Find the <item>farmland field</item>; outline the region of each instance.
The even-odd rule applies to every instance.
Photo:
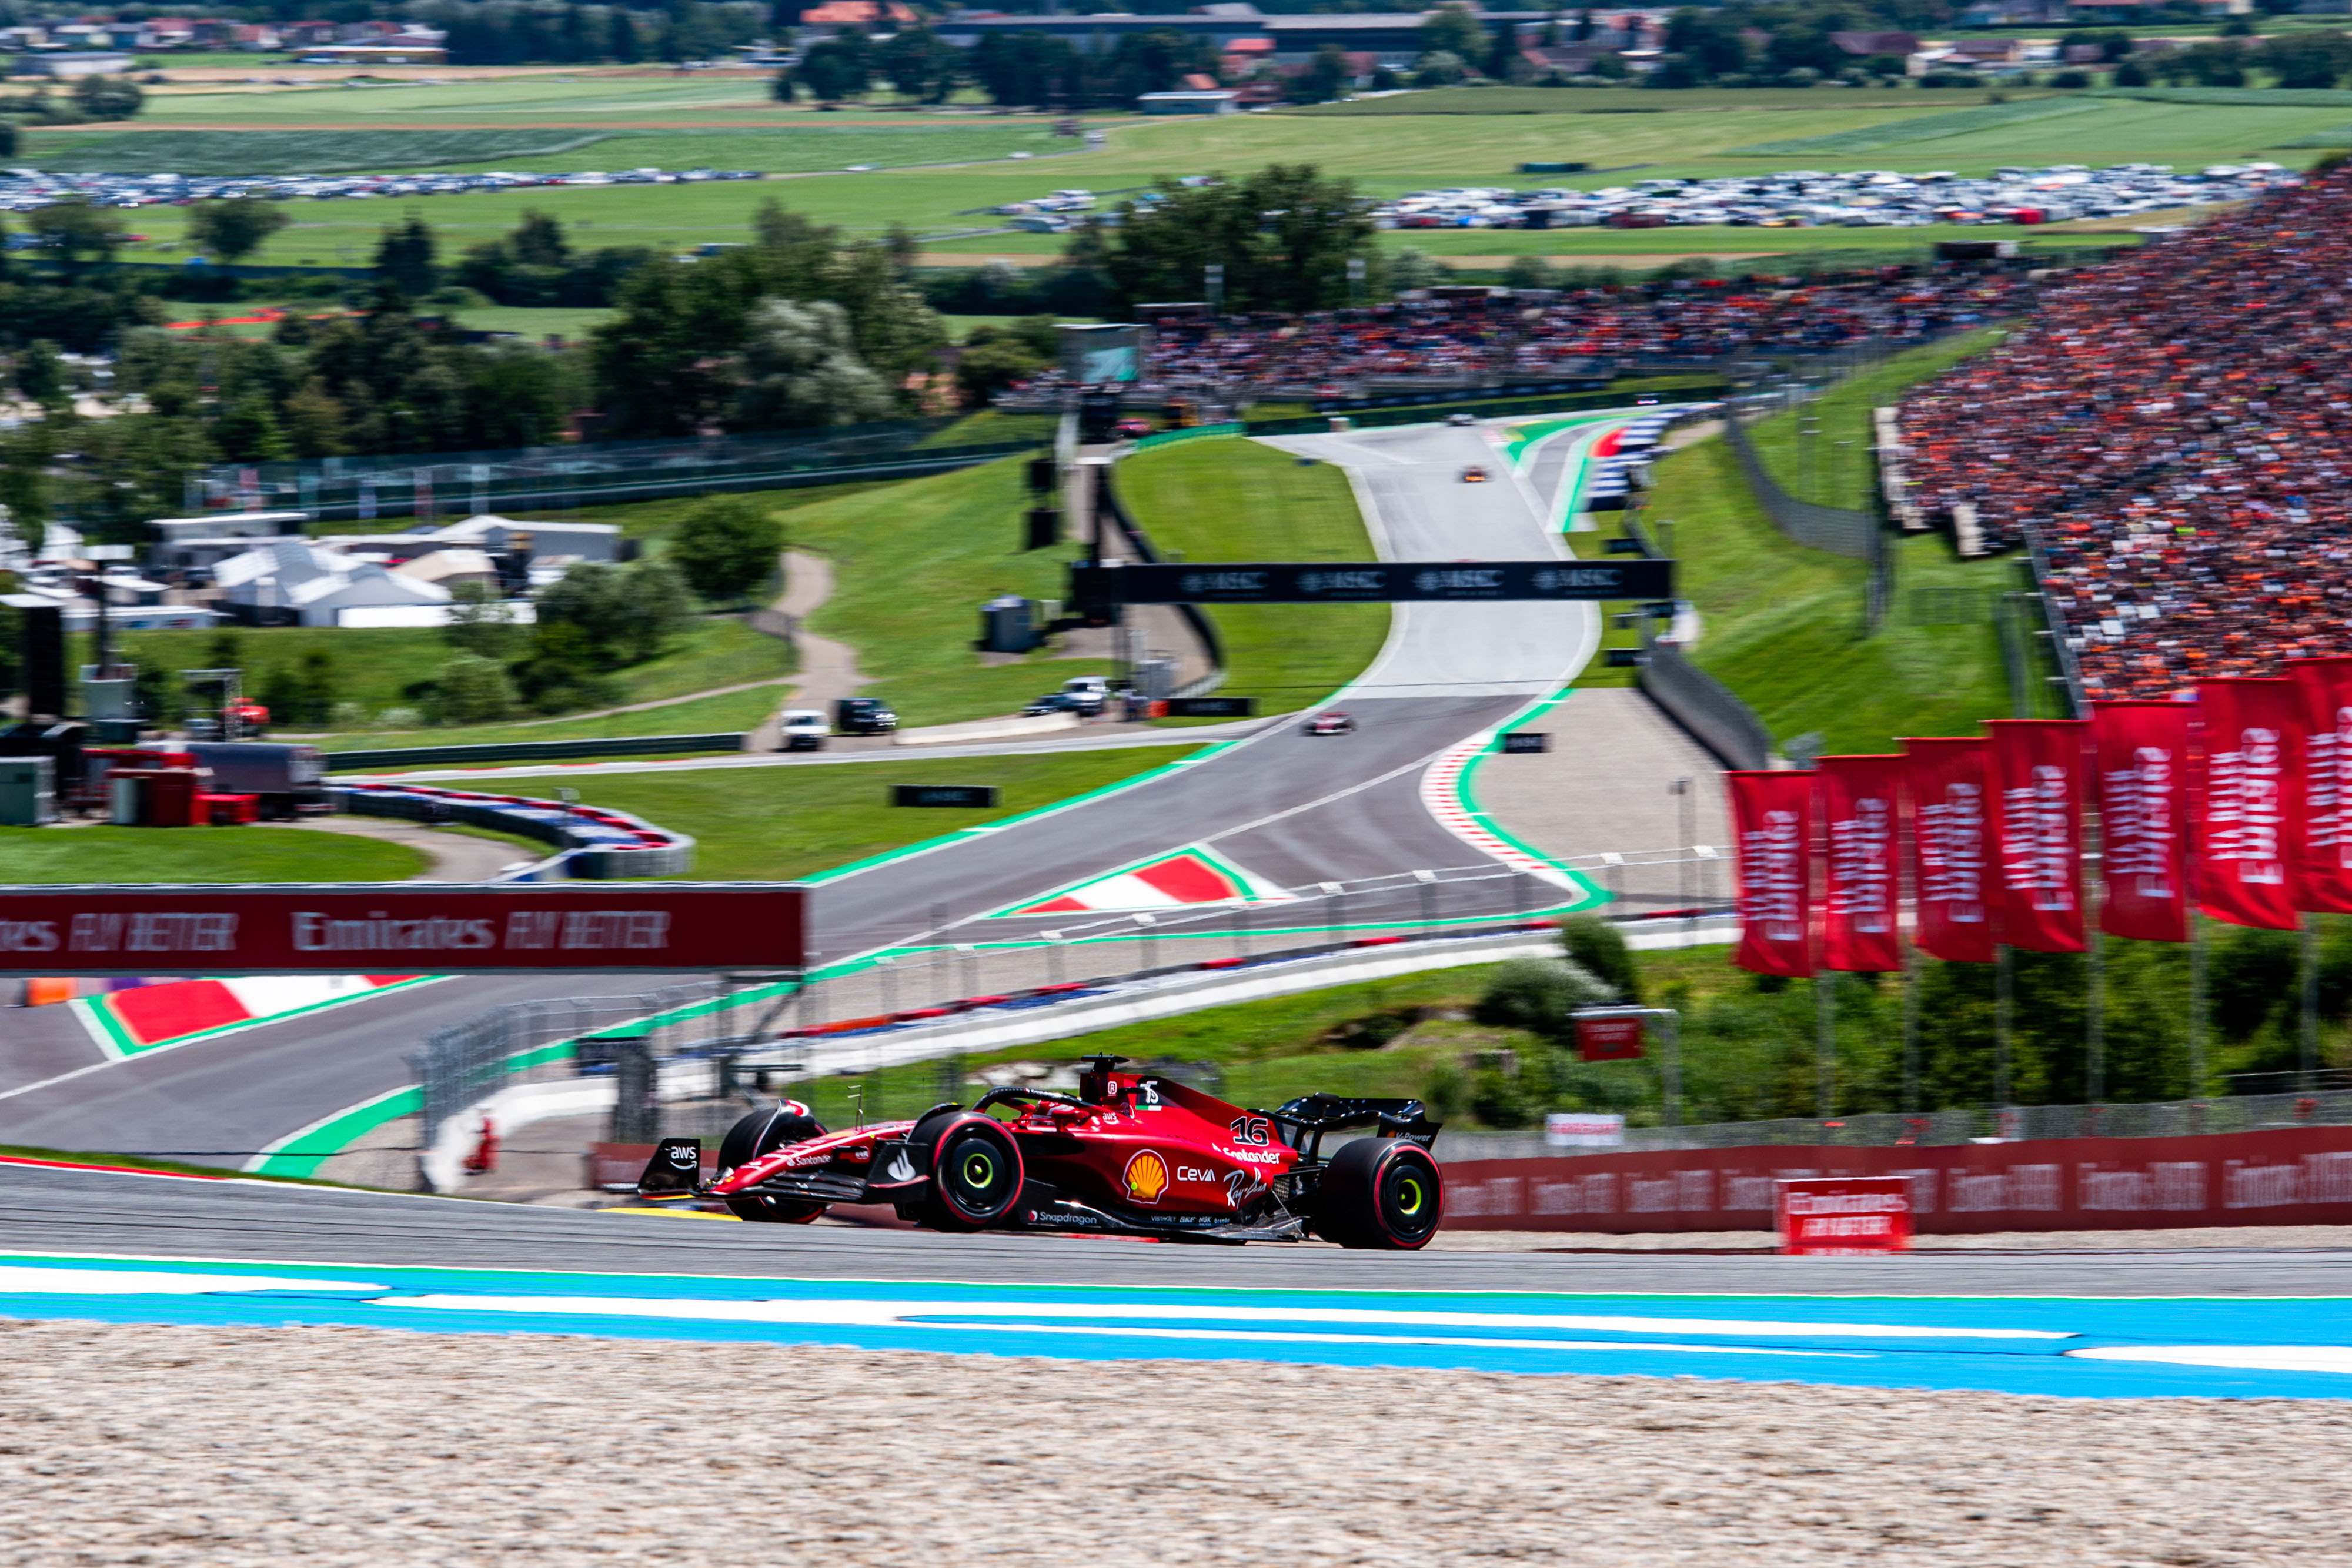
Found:
[[[711,167],[760,168],[782,178],[765,183],[565,189],[399,199],[399,204],[289,203],[292,224],[252,259],[268,264],[365,265],[385,220],[413,210],[439,231],[445,256],[513,226],[526,207],[559,216],[578,246],[632,244],[674,248],[749,237],[751,210],[767,195],[857,237],[908,225],[940,265],[1049,259],[1063,248],[1061,236],[1003,232],[987,208],[1069,185],[1118,193],[1163,175],[1248,170],[1274,161],[1313,161],[1378,194],[1473,183],[1599,187],[1633,179],[1751,173],[1780,166],[1939,168],[1977,174],[2004,164],[2144,161],[2194,166],[2336,143],[2350,115],[2327,94],[2197,94],[2195,103],[2106,95],[1984,104],[1982,93],[1492,89],[1425,94],[1298,112],[1195,119],[1097,120],[1109,145],[1080,153],[1035,116],[817,114],[760,98],[756,80],[541,79],[194,95],[157,100],[154,123],[179,131],[26,131],[26,157],[55,168],[60,146],[101,155],[236,163],[238,136],[254,135],[256,158],[281,159],[289,135],[304,135],[321,167],[429,135],[486,137],[478,146],[549,146],[525,138],[605,135],[565,152],[486,153],[490,166],[543,170]],[[1444,257],[1738,256],[1828,249],[1909,254],[1952,230],[1679,228],[1641,231],[1413,231],[1387,237]],[[140,212],[131,258],[177,259],[184,215],[163,207]],[[1493,104],[1501,113],[1414,112],[1380,108],[1418,100]],[[1582,175],[1520,175],[1519,163],[1580,160],[1599,172]],[[2029,246],[2077,243],[2054,235],[2027,235]],[[1522,98],[1559,109],[1520,111]],[[908,165],[972,159],[952,169]]]

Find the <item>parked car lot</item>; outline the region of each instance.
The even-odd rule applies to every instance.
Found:
[[[515,172],[221,176],[13,172],[0,174],[0,210],[25,212],[75,199],[101,207],[135,208],[245,196],[278,200],[409,196],[513,190],[531,187],[687,183],[761,179],[760,172],[698,169],[678,172],[647,168],[617,172]]]
[[[1800,170],[1710,179],[1652,179],[1593,191],[1468,187],[1411,193],[1385,203],[1375,211],[1375,221],[1386,228],[1540,228],[1602,225],[1631,228],[1706,225],[1738,226],[1922,226],[1933,224],[2029,224],[2113,216],[2237,200],[2301,183],[2301,177],[2275,162],[2255,162],[2181,171],[2166,164],[2124,163],[2095,170],[2080,164],[2000,168],[1986,178],[1965,178],[1949,170],[1906,173],[1885,169],[1836,172]]]

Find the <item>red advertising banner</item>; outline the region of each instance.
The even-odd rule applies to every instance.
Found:
[[[2352,1203],[2352,1126],[2313,1126],[2233,1134],[2148,1138],[2096,1136],[2000,1143],[1874,1147],[1780,1145],[1649,1151],[1601,1150],[1517,1160],[1446,1161],[1444,1228],[1633,1234],[1745,1229],[1766,1233],[1775,1223],[1779,1184],[1791,1179],[1895,1177],[1906,1182],[1913,1234],[2336,1224]]]
[[[2200,682],[2194,736],[2198,750],[2193,784],[2195,891],[2200,910],[2214,918],[2240,925],[2284,930],[2299,927],[2291,858],[2298,792],[2294,737],[2301,727],[2297,683],[2279,677],[2230,677]]]
[[[1576,1035],[1580,1059],[1587,1062],[1639,1059],[1644,1054],[1645,1019],[1638,1015],[1610,1017],[1575,1017]]]
[[[2000,940],[2008,944],[2041,952],[2081,952],[2086,946],[2081,887],[2085,721],[2073,720],[1990,720],[1988,747],[1998,871]]]
[[[1742,933],[1734,962],[1754,973],[1808,977],[1814,972],[1811,929],[1810,843],[1812,779],[1801,771],[1734,771],[1725,774],[1737,846],[1738,902]]]
[[[1898,931],[1900,814],[1902,788],[1909,767],[1907,759],[1895,754],[1821,757],[1815,776],[1825,843],[1822,967],[1835,971],[1893,972],[1903,967]]]
[[[2289,662],[2285,668],[2297,687],[2301,722],[2298,730],[2302,763],[2301,835],[2294,850],[2297,907],[2305,911],[2352,913],[2352,657],[2336,656]]]
[[[2097,764],[2102,841],[2103,898],[2099,929],[2118,937],[2178,943],[2189,940],[2187,838],[2190,705],[2173,701],[2103,701],[2094,703],[2091,722]]]
[[[1776,1182],[1775,1217],[1783,1254],[1822,1256],[1869,1254],[1907,1250],[1913,1234],[1909,1182],[1900,1176],[1783,1178]]]
[[[89,974],[498,973],[595,970],[633,972],[800,968],[803,962],[806,890],[793,883],[670,884],[619,883],[599,886],[377,884],[294,884],[263,887],[0,886],[0,973]]]
[[[1903,742],[1909,767],[1913,880],[1916,911],[1916,946],[1925,953],[1942,961],[1991,963],[1996,956],[1990,891],[1990,820],[1985,741],[1973,738],[1906,738]]]

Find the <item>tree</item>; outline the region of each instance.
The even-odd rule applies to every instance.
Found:
[[[835,101],[862,96],[867,91],[872,73],[869,51],[862,38],[851,34],[810,46],[793,72],[793,79],[820,101]]]
[[[600,670],[625,667],[655,657],[691,620],[694,602],[677,568],[657,559],[619,567],[590,561],[574,567],[540,596],[538,612],[541,626],[568,625],[579,631],[591,663]]]
[[[1079,58],[1067,40],[1034,30],[1008,35],[994,32],[984,36],[965,62],[970,75],[993,102],[1001,106],[1042,106],[1068,96],[1067,86],[1080,69]]]
[[[2112,78],[2114,85],[2120,87],[2143,87],[2150,85],[2150,78],[2145,68],[2137,60],[2126,58],[2116,67]]]
[[[403,225],[383,228],[374,259],[376,270],[410,299],[430,292],[436,287],[439,274],[435,260],[436,246],[434,233],[420,216],[413,214]]]
[[[784,527],[771,507],[746,496],[707,499],[687,514],[673,538],[666,556],[697,594],[712,602],[734,602],[763,585],[778,570],[778,558],[784,543]]]
[[[112,211],[92,206],[85,197],[73,196],[37,209],[26,215],[26,225],[43,249],[58,261],[69,277],[78,277],[89,269],[107,265],[122,241],[122,220]]]
[[[1450,51],[1440,50],[1423,54],[1415,61],[1413,81],[1416,89],[1454,85],[1465,79],[1469,73],[1465,58]]]
[[[1619,999],[1630,1005],[1641,1005],[1643,999],[1641,975],[1620,927],[1595,915],[1573,915],[1560,923],[1566,957],[1616,991]]]
[[[1290,81],[1288,95],[1291,101],[1312,104],[1336,100],[1349,96],[1350,75],[1346,52],[1334,43],[1318,48],[1306,70]]]
[[[2258,51],[2258,62],[2277,75],[2277,86],[2284,89],[2333,89],[2352,68],[2352,39],[2339,32],[2285,33],[2267,40]]]
[[[1523,53],[1515,24],[1506,23],[1496,31],[1481,67],[1483,74],[1496,81],[1524,82],[1533,78],[1534,68]]]
[[[760,306],[751,318],[744,356],[743,383],[734,423],[740,429],[757,430],[858,423],[887,417],[894,405],[890,389],[857,356],[845,308],[832,301],[798,302],[774,298]]]
[[[87,75],[76,80],[71,92],[76,107],[89,119],[100,120],[121,120],[134,118],[143,106],[144,92],[130,78]]]
[[[242,197],[197,203],[189,215],[188,234],[193,242],[221,261],[234,265],[260,247],[269,237],[287,226],[291,220],[277,204],[258,198]]]
[[[1576,964],[1564,959],[1523,956],[1499,966],[1473,1010],[1477,1021],[1489,1025],[1522,1029],[1557,1039],[1569,1032],[1569,1011],[1575,1007],[1603,1004],[1617,1000],[1617,994],[1610,986]]]
[[[475,654],[461,654],[448,661],[440,670],[428,700],[428,714],[438,722],[458,724],[488,722],[509,717],[517,701],[513,685],[505,667],[493,660]]]
[[[1147,209],[1126,204],[1102,263],[1113,292],[1125,306],[1138,301],[1197,298],[1207,264],[1223,265],[1227,309],[1296,312],[1345,306],[1349,297],[1346,265],[1351,256],[1375,260],[1370,204],[1349,180],[1325,176],[1312,164],[1274,165],[1242,179],[1191,188],[1161,181],[1162,200]]]
[[[1675,12],[1669,18],[1663,47],[1667,51],[1684,56],[1688,68],[1700,80],[1748,69],[1748,47],[1740,20],[1721,10],[1703,11],[1686,7]]]
[[[19,396],[46,409],[70,403],[64,366],[58,357],[58,344],[45,339],[36,339],[16,357],[13,378]]]
[[[1399,292],[1425,289],[1441,280],[1444,274],[1442,265],[1421,250],[1410,246],[1400,248],[1389,257],[1388,277],[1391,288]]]
[[[896,94],[930,103],[944,103],[953,89],[961,73],[962,52],[939,37],[929,26],[916,26],[900,31],[885,43],[877,52],[876,63]]]
[[[1016,337],[982,327],[968,340],[954,369],[959,388],[968,404],[980,405],[1016,382],[1031,379],[1051,361]]]
[[[1448,0],[1425,15],[1417,31],[1419,51],[1423,54],[1450,53],[1463,61],[1485,57],[1489,40],[1471,6],[1457,0]]]
[[[512,619],[512,614],[500,593],[490,584],[470,580],[452,589],[452,601],[442,632],[444,640],[461,653],[502,661],[513,655],[528,639],[528,630]]]

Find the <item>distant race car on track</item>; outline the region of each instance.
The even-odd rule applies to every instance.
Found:
[[[701,1180],[699,1139],[663,1139],[637,1185],[645,1199],[715,1198],[745,1221],[807,1224],[835,1203],[892,1205],[902,1218],[940,1231],[1020,1230],[1153,1236],[1171,1240],[1234,1243],[1320,1237],[1351,1249],[1420,1249],[1434,1234],[1442,1211],[1442,1178],[1429,1149],[1440,1129],[1417,1100],[1304,1096],[1270,1112],[1244,1109],[1157,1074],[1118,1071],[1125,1057],[1087,1057],[1076,1094],[1005,1087],[987,1092],[971,1110],[945,1103],[915,1119],[828,1134],[804,1106],[787,1101],[745,1116],[723,1138],[713,1179]],[[1323,1153],[1325,1135],[1354,1127],[1376,1132]]]
[[[1465,483],[1486,483],[1488,478],[1487,471],[1483,466],[1474,465],[1464,467],[1460,476],[1461,481]]]
[[[1353,734],[1356,726],[1352,716],[1346,712],[1334,710],[1313,716],[1305,727],[1305,734],[1314,736]]]

